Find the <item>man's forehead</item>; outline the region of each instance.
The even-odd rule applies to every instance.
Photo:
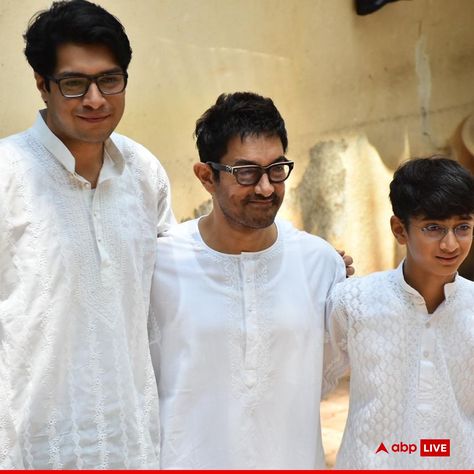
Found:
[[[440,218],[436,217],[435,218],[424,216],[415,216],[411,217],[411,220],[421,222],[428,222],[449,223],[452,221],[470,221],[474,220],[474,214],[466,214],[456,215],[458,214],[447,217]]]
[[[72,43],[67,42],[58,46],[56,50],[56,70],[95,69],[93,68],[112,69],[121,69],[113,53],[109,47],[103,44],[97,43],[90,44]]]

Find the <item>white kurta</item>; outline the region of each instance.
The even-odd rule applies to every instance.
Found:
[[[335,465],[342,469],[393,469],[442,469],[453,468],[474,469],[474,283],[457,276],[453,283],[445,285],[445,300],[432,315],[428,313],[422,296],[405,282],[401,264],[397,270],[376,273],[362,278],[353,278],[335,287],[330,302],[332,310],[328,325],[330,334],[325,363],[325,382],[331,387],[349,363],[351,372],[349,414],[341,447]],[[420,457],[420,439],[450,439],[450,457]],[[417,451],[411,454],[393,452],[392,447],[400,442],[417,445]],[[382,442],[389,452],[374,453]]]
[[[74,172],[74,158],[62,143],[53,135],[39,114],[36,124],[28,131],[0,140],[0,466],[20,468],[137,468],[158,466],[159,444],[157,391],[147,341],[147,322],[150,288],[156,249],[156,235],[167,228],[174,219],[170,207],[168,180],[162,167],[149,151],[125,137],[115,134],[106,142],[104,161],[96,190],[91,190],[88,182]]]
[[[274,245],[262,252],[231,255],[217,253],[203,243],[195,220],[180,225],[158,241],[159,258],[155,267],[150,322],[151,350],[159,387],[162,440],[162,468],[231,468],[324,468],[324,458],[321,441],[319,404],[321,392],[325,302],[332,284],[345,278],[345,269],[342,259],[329,244],[319,238],[297,230],[288,223],[278,221],[278,238]]]

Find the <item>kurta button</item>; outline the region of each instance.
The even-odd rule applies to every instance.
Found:
[[[257,377],[256,370],[254,369],[246,369],[244,373],[244,381],[245,385],[249,388],[251,388],[255,385],[257,381]]]
[[[423,355],[426,359],[429,355],[429,351],[424,351],[423,354]]]

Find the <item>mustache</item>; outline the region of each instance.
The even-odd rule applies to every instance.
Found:
[[[254,194],[246,197],[244,201],[246,203],[248,203],[252,201],[267,201],[271,200],[273,205],[274,204],[278,204],[281,202],[281,198],[275,193],[274,193],[269,196],[266,197],[258,194]]]

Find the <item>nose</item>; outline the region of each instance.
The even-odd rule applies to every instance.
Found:
[[[267,173],[263,173],[260,179],[255,186],[255,189],[256,193],[262,196],[267,197],[273,194],[274,190],[274,186],[273,185],[269,180]]]
[[[97,109],[101,107],[106,101],[105,97],[103,96],[98,87],[93,81],[91,83],[85,95],[83,96],[82,101],[84,106],[89,107],[93,109]]]
[[[442,239],[440,243],[440,248],[444,251],[450,253],[454,252],[459,246],[459,243],[453,229],[450,228],[446,234]]]

